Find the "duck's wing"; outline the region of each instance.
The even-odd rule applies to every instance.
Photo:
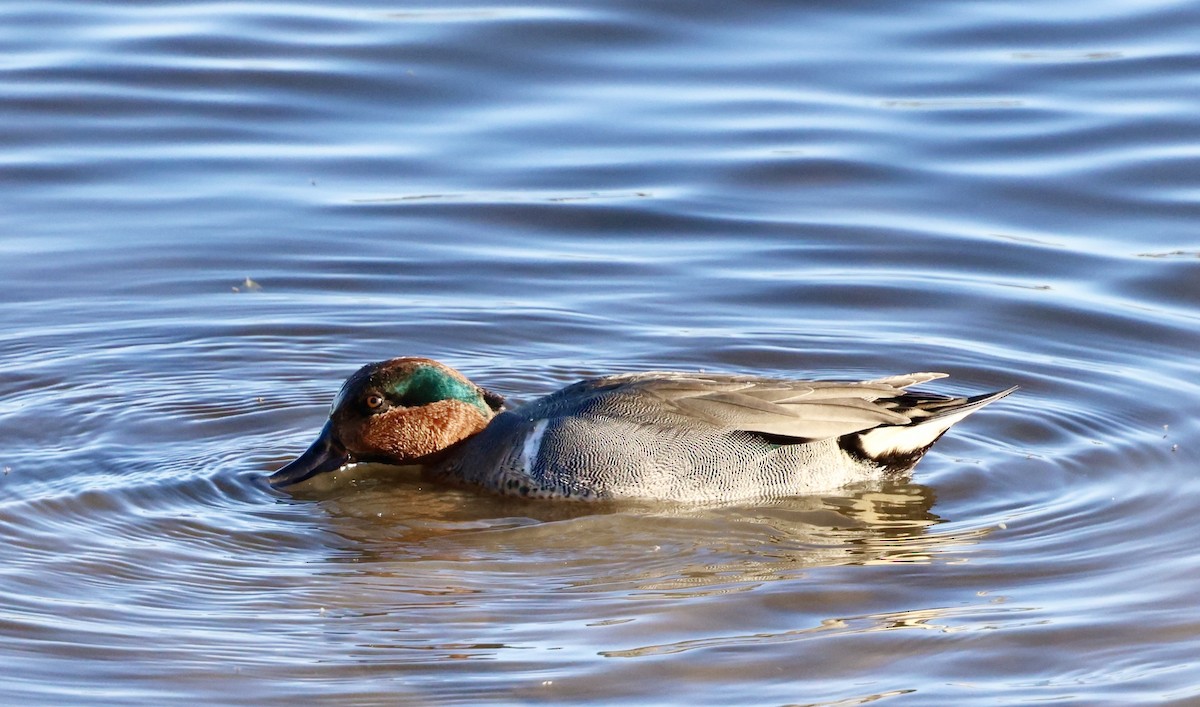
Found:
[[[952,414],[965,399],[905,392],[908,387],[947,376],[942,373],[922,372],[859,382],[835,381],[799,381],[735,376],[659,373],[620,377],[621,394],[634,396],[647,413],[655,409],[721,428],[759,433],[786,441],[802,442],[841,436],[885,426],[906,426],[934,416]]]
[[[699,374],[650,373],[627,377],[619,387],[622,394],[633,396],[649,411],[653,408],[724,429],[749,431],[804,441],[840,436],[886,424],[907,424],[911,419],[885,403],[903,393],[904,386],[939,377],[935,374],[905,376],[862,382],[823,381],[802,381]]]

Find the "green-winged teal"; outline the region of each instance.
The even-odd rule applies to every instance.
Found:
[[[437,479],[481,486],[505,494],[533,497],[582,499],[635,498],[713,502],[827,492],[853,482],[910,469],[951,425],[1016,388],[966,398],[906,391],[908,387],[946,376],[941,373],[915,373],[859,382],[797,380],[737,375],[673,372],[621,374],[581,381],[515,409],[504,409],[502,397],[477,386],[453,369],[430,359],[405,357],[363,366],[345,382],[333,403],[327,423],[307,452],[269,477],[272,486],[288,485],[357,461],[423,465]]]

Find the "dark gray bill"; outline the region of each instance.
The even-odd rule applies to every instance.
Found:
[[[278,470],[268,478],[268,482],[275,487],[290,485],[307,479],[319,474],[338,469],[350,461],[350,455],[332,433],[332,420],[325,424],[318,437],[300,457]]]

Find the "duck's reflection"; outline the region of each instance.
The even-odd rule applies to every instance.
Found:
[[[532,501],[497,497],[427,482],[411,472],[372,473],[340,480],[339,486],[313,492],[328,516],[327,530],[340,540],[329,562],[354,562],[359,570],[409,578],[412,592],[470,593],[477,582],[487,585],[490,571],[526,572],[530,582],[551,581],[582,590],[623,588],[651,592],[742,591],[754,583],[782,579],[814,567],[834,565],[929,562],[953,547],[976,541],[986,530],[939,532],[935,528],[945,520],[932,511],[937,496],[932,488],[900,478],[846,489],[838,495],[797,497],[734,506],[704,507],[657,503],[583,503]],[[437,563],[436,587],[421,580],[423,563]]]

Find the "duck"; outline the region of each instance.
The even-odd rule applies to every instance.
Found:
[[[507,408],[504,396],[477,385],[455,369],[429,358],[401,357],[362,366],[347,379],[334,398],[324,427],[305,452],[267,477],[270,486],[281,489],[359,462],[421,467],[433,480],[477,487],[508,496],[574,500],[637,499],[694,502],[727,502],[827,493],[852,484],[910,471],[947,429],[966,417],[1015,391],[1016,387],[966,398],[908,390],[948,374],[920,372],[861,381],[796,379],[748,375],[671,371],[623,373],[585,379],[523,405]]]

